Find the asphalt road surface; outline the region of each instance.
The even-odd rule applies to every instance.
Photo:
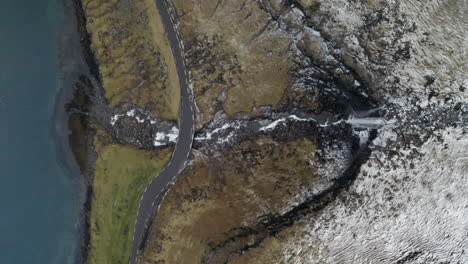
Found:
[[[181,104],[179,126],[179,136],[177,144],[171,160],[168,165],[159,175],[155,176],[144,192],[140,205],[136,222],[131,255],[129,260],[129,264],[134,264],[137,262],[138,252],[144,244],[149,226],[156,215],[156,212],[161,200],[163,193],[167,190],[168,186],[176,177],[185,166],[192,146],[195,120],[189,88],[188,75],[186,71],[183,55],[183,45],[179,40],[176,32],[174,28],[173,20],[166,4],[165,0],[156,0],[156,4],[158,8],[168,35],[169,40],[171,44],[180,82],[181,92]]]

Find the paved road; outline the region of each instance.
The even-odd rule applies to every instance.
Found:
[[[172,21],[173,21],[164,0],[156,0],[156,4],[159,10],[171,44],[180,81],[181,91],[181,108],[179,126],[179,136],[177,144],[171,160],[167,167],[156,177],[152,181],[148,186],[143,195],[140,205],[136,222],[133,244],[129,264],[135,264],[137,260],[138,250],[142,247],[147,231],[152,219],[155,217],[157,209],[161,201],[161,196],[166,189],[168,184],[171,183],[185,166],[192,146],[194,131],[194,115],[187,76],[183,56],[183,46],[179,40]]]

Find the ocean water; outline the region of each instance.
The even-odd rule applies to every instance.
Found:
[[[52,131],[56,127],[54,113],[56,99],[61,87],[61,69],[59,59],[60,50],[65,48],[58,45],[62,26],[65,20],[64,8],[59,0],[2,0],[0,7],[0,264],[60,264],[77,263],[76,257],[79,251],[80,215],[79,182],[71,172],[63,166],[58,151],[58,141],[54,139]]]

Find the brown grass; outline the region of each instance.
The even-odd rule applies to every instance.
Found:
[[[195,87],[198,104],[203,116],[200,125],[210,121],[217,110],[223,110],[232,115],[238,112],[251,112],[254,107],[267,105],[276,106],[289,86],[291,81],[288,73],[289,67],[289,58],[288,53],[291,42],[290,37],[276,29],[275,23],[271,22],[269,15],[260,9],[256,1],[225,1],[219,5],[217,0],[208,0],[199,2],[180,0],[175,0],[174,4],[180,14],[185,14],[181,18],[181,33],[189,52],[191,63],[190,70],[194,72]],[[220,107],[215,106],[220,103]]]
[[[263,137],[251,142],[245,142],[225,154],[220,161],[210,160],[201,154],[195,159],[194,164],[181,175],[178,182],[168,194],[160,209],[159,214],[152,229],[147,245],[142,254],[141,263],[150,263],[181,264],[193,264],[200,263],[203,256],[214,246],[238,233],[240,227],[254,226],[260,216],[272,213],[278,213],[285,207],[285,203],[304,188],[313,185],[316,179],[314,170],[308,163],[315,148],[313,143],[305,139],[282,144],[275,142],[270,137]]]
[[[174,120],[178,118],[180,95],[180,87],[173,55],[158,11],[153,0],[117,1],[91,0],[83,1],[88,22],[87,27],[92,36],[92,48],[97,58],[104,88],[111,107],[115,107],[123,103],[129,103],[136,104],[160,118]]]

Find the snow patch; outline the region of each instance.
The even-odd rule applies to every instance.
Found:
[[[110,123],[113,127],[114,126],[116,122],[117,122],[119,118],[123,116],[122,114],[115,114],[115,115],[111,117]]]
[[[286,121],[286,118],[281,118],[272,122],[268,125],[260,128],[260,131],[264,131],[266,132],[274,129],[278,124],[283,123]]]
[[[151,115],[139,109],[132,109],[130,110],[129,110],[123,114],[116,114],[111,117],[110,123],[113,127],[117,121],[122,117],[125,116],[135,118],[138,123],[143,123],[147,121],[148,121],[153,125],[157,123],[155,119],[151,117]],[[143,118],[141,117],[139,116],[143,116]]]
[[[160,146],[164,146],[168,144],[169,143],[176,143],[179,135],[179,130],[178,128],[174,126],[170,131],[169,133],[159,132],[155,133],[153,145],[157,147]]]
[[[217,134],[221,131],[225,130],[231,127],[231,126],[228,122],[221,127],[222,128],[217,128],[212,131],[207,133],[206,136],[199,136],[194,139],[199,140],[209,140],[211,139],[213,135]]]
[[[352,116],[345,122],[347,123],[354,127],[360,128],[364,128],[375,129],[385,125],[386,121],[382,118],[374,118],[370,117],[364,118],[356,118]]]

